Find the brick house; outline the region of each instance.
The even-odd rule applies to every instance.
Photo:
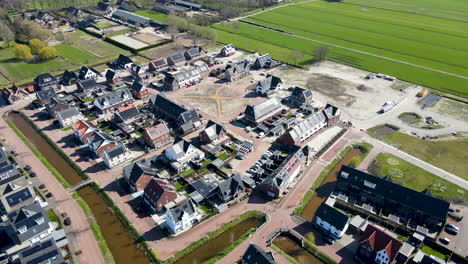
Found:
[[[144,189],[143,200],[150,208],[153,213],[158,213],[164,211],[166,205],[177,200],[179,196],[175,188],[171,185],[165,180],[153,177],[150,180]]]
[[[170,132],[165,123],[160,123],[152,127],[148,128],[145,129],[142,136],[146,144],[153,148],[157,149],[167,144],[171,141],[171,136]]]
[[[224,57],[228,57],[234,55],[236,51],[234,46],[233,44],[230,44],[226,45],[221,49],[220,54]]]
[[[148,63],[148,67],[149,71],[154,72],[159,71],[167,66],[167,62],[165,58],[158,58]]]
[[[209,120],[204,130],[199,133],[199,137],[201,142],[206,143],[210,143],[215,145],[224,144],[230,141],[230,137],[227,135],[227,131],[225,127],[214,122],[210,120]]]
[[[143,191],[152,178],[157,175],[156,171],[156,162],[158,157],[156,155],[151,158],[145,159],[140,160],[129,165],[123,168],[123,176],[126,181],[129,185],[131,192],[138,192]]]
[[[140,99],[147,97],[149,95],[149,91],[145,85],[135,80],[130,88],[130,89],[132,93],[135,98]]]
[[[357,254],[359,258],[368,263],[383,264],[387,264],[392,263],[403,244],[402,242],[386,233],[378,228],[370,224],[368,224],[361,238]]]
[[[10,88],[6,88],[8,87],[3,88],[1,92],[2,97],[10,104],[13,104],[20,100],[21,100],[24,95],[16,85],[14,85]]]
[[[88,121],[80,120],[72,126],[73,131],[76,138],[83,144],[87,144],[87,139],[94,133],[99,131],[94,121]]]
[[[337,124],[340,120],[340,116],[341,112],[339,108],[330,104],[328,104],[324,107],[323,112],[326,118],[327,126],[331,126]]]
[[[304,104],[310,104],[312,101],[312,92],[310,89],[306,89],[301,87],[295,86],[291,94],[290,99],[291,103],[298,107]]]
[[[288,146],[293,145],[298,145],[305,141],[315,134],[327,125],[325,116],[323,112],[319,112],[306,118],[292,127],[292,129],[283,134],[278,140],[281,144],[288,145]]]
[[[96,157],[101,158],[103,157],[103,152],[110,148],[111,148],[117,145],[117,141],[109,134],[105,132],[100,132],[100,131],[94,133],[87,138],[87,143],[90,150]]]
[[[195,109],[188,109],[184,106],[180,105],[169,99],[168,99],[164,93],[159,94],[155,95],[150,98],[150,104],[155,114],[159,115],[167,119],[166,121],[170,122],[174,122],[179,128],[178,130],[184,133],[193,129],[195,122],[199,119],[199,115]]]
[[[114,112],[114,116],[119,122],[126,123],[130,123],[140,118],[140,113],[137,107],[133,105],[129,105],[124,107],[119,108]]]

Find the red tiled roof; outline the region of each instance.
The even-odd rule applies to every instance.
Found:
[[[154,139],[162,136],[169,133],[169,129],[167,127],[164,123],[161,123],[157,125],[149,128],[146,128],[145,131],[151,139]]]
[[[385,249],[389,258],[390,262],[394,260],[399,250],[403,244],[402,242],[374,226],[369,224],[364,232],[363,237],[362,235],[361,243],[368,241],[373,251],[377,252]]]

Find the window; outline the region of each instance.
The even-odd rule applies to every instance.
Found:
[[[36,223],[39,225],[44,223],[44,218],[42,217],[37,219],[36,218]]]
[[[21,234],[25,233],[27,231],[27,227],[25,226],[21,226],[23,227],[18,228],[18,232]]]

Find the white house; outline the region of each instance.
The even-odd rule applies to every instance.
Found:
[[[129,160],[130,156],[130,152],[127,149],[124,144],[117,144],[117,145],[108,149],[103,152],[103,160],[107,167],[111,169],[118,165],[123,163]]]
[[[346,231],[349,225],[350,220],[348,216],[342,212],[329,205],[325,203],[322,203],[316,212],[316,214],[314,219],[314,223],[322,229],[326,231],[334,237],[341,238]]]
[[[80,79],[84,80],[89,79],[95,79],[97,78],[97,74],[91,69],[83,65],[78,74],[79,78]]]
[[[72,106],[68,108],[58,112],[57,114],[57,118],[60,125],[63,128],[70,126],[78,122],[79,121],[86,119],[85,118],[82,114],[75,106]]]
[[[196,209],[191,200],[187,200],[187,201],[166,211],[166,224],[170,231],[175,234],[186,230],[190,228],[198,220],[199,214]]]
[[[189,162],[193,162],[198,160],[202,160],[204,157],[204,152],[203,152],[188,142],[181,138],[176,138],[172,146],[165,150],[165,155],[171,162],[172,167],[179,172],[187,168]]]
[[[278,77],[270,75],[269,75],[264,79],[259,81],[256,87],[256,92],[263,95],[268,96],[269,96],[275,93],[279,90],[282,89],[282,79]]]

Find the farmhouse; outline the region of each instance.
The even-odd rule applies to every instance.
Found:
[[[104,151],[113,147],[117,145],[116,141],[112,136],[105,132],[95,132],[87,138],[87,143],[90,150],[95,156],[96,157],[101,158],[103,157],[103,153]]]
[[[388,264],[393,262],[397,254],[403,243],[397,239],[389,235],[383,231],[374,226],[370,224],[368,224],[362,236],[357,254],[359,258],[369,263],[384,264]]]
[[[107,94],[98,98],[94,100],[94,104],[100,114],[107,114],[111,112],[112,112],[112,110],[116,108],[121,107],[132,102],[133,98],[130,92],[127,88],[123,88],[123,89]]]
[[[112,14],[114,18],[124,21],[124,20],[129,23],[134,25],[138,24],[144,27],[149,26],[151,21],[152,20],[148,18],[134,13],[119,9]]]
[[[256,92],[267,97],[271,96],[272,95],[282,88],[282,79],[278,77],[270,75],[266,75],[268,76],[264,79],[259,81],[256,87]]]
[[[226,45],[221,49],[220,54],[224,57],[228,57],[234,55],[236,51],[234,46],[233,44],[230,44]]]
[[[155,72],[160,70],[166,67],[167,66],[167,62],[165,58],[158,58],[148,63],[148,67],[149,71]]]
[[[247,61],[243,61],[243,62],[234,63],[230,63],[226,65],[224,75],[224,79],[227,81],[231,82],[236,81],[245,77],[249,75],[250,71],[250,66],[248,62]]]
[[[179,195],[172,185],[171,185],[165,180],[157,178],[152,178],[148,183],[144,189],[143,199],[145,203],[149,206],[152,213],[158,213],[171,208],[170,206],[174,207],[173,206],[186,201],[186,198]]]
[[[143,191],[146,186],[153,177],[157,176],[156,164],[158,160],[158,155],[153,156],[153,157],[140,160],[123,168],[123,176],[126,181],[129,185],[131,192],[138,192]]]
[[[97,9],[104,14],[109,14],[111,11],[112,10],[109,3],[99,2],[97,4]]]
[[[312,115],[303,120],[297,124],[290,130],[281,136],[278,140],[281,143],[285,145],[298,145],[306,140],[316,133],[321,129],[327,125],[325,116],[323,112],[319,112]]]
[[[148,128],[145,129],[142,136],[146,144],[153,148],[157,149],[167,144],[171,141],[171,136],[170,132],[165,123],[160,123],[152,127]]]
[[[184,133],[190,130],[194,127],[194,122],[199,119],[199,115],[195,109],[188,109],[183,106],[176,103],[167,98],[164,93],[160,93],[150,98],[150,105],[152,105],[153,111],[157,114],[162,116],[168,119],[167,122],[174,122],[178,126],[180,131]]]
[[[198,149],[193,145],[185,140],[179,137],[177,137],[174,142],[173,145],[165,150],[165,155],[168,160],[171,161],[171,167],[175,169],[176,171],[180,172],[188,168],[189,163],[201,160],[204,158],[204,152]]]
[[[299,173],[307,161],[307,152],[306,148],[296,147],[281,164],[276,170],[265,178],[256,188],[268,196],[275,199],[278,198],[284,194],[287,188]]]
[[[67,16],[76,17],[81,17],[83,14],[81,10],[73,6],[69,6],[65,8],[66,14]]]
[[[282,109],[283,111],[282,105],[279,98],[274,97],[264,102],[254,106],[248,104],[244,112],[245,118],[248,121],[256,125],[260,124],[267,119],[278,114]]]
[[[313,222],[320,228],[332,236],[337,238],[341,238],[346,231],[349,226],[350,220],[348,216],[344,213],[325,203],[322,203],[316,212]]]
[[[59,82],[57,78],[53,76],[49,73],[45,73],[38,75],[34,80],[34,86],[36,90],[36,91],[45,90],[51,89],[54,90],[58,89],[58,84]]]
[[[185,230],[189,229],[196,222],[199,215],[196,209],[191,200],[186,200],[185,202],[178,205],[166,211],[166,222],[167,226],[172,233],[176,234]]]
[[[312,103],[312,92],[310,89],[306,89],[301,87],[295,86],[289,99],[290,99],[291,103],[297,107],[301,106],[302,105],[307,105],[311,103]]]
[[[82,144],[88,143],[87,139],[93,134],[99,131],[96,125],[93,121],[87,121],[81,120],[74,124],[72,128],[75,136]]]
[[[82,67],[78,73],[78,75],[79,79],[84,80],[91,79],[95,79],[97,78],[97,74],[91,69],[85,66],[82,66]]]
[[[58,112],[57,114],[57,118],[61,127],[64,128],[72,125],[81,120],[84,120],[85,118],[81,113],[75,106],[71,106],[68,108]]]
[[[200,141],[204,143],[208,143],[216,145],[224,144],[230,141],[230,137],[227,135],[227,131],[225,127],[214,122],[210,120],[209,120],[204,130],[199,133],[199,135]]]
[[[118,165],[123,163],[128,160],[130,156],[130,152],[127,149],[124,144],[120,143],[108,149],[103,152],[103,159],[104,163],[107,167],[111,169]]]
[[[347,166],[342,166],[341,170],[338,174],[335,192],[342,195],[343,199],[336,201],[343,201],[346,205],[354,207],[353,203],[346,202],[356,198],[356,202],[363,202],[366,206],[368,212],[384,210],[388,213],[398,218],[398,221],[410,222],[414,225],[423,226],[433,232],[437,232],[442,229],[448,214],[449,203],[422,192],[415,191],[393,182],[387,179],[380,178]]]

